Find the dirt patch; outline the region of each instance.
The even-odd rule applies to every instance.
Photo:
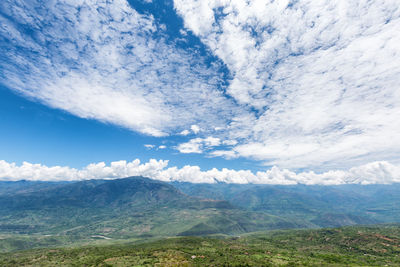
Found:
[[[379,234],[375,234],[375,236],[381,239],[391,242],[396,242],[396,240],[389,238]]]

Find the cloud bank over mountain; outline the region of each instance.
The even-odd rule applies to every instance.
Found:
[[[187,139],[174,145],[178,152],[203,154],[208,157],[243,158],[253,159],[273,167],[269,173],[248,175],[245,182],[283,178],[278,181],[323,181],[329,171],[322,174],[305,173],[295,174],[284,169],[350,169],[343,172],[334,172],[339,183],[356,180],[358,166],[382,173],[376,176],[385,182],[398,169],[385,161],[398,164],[400,156],[400,36],[400,10],[396,1],[351,1],[282,1],[174,0],[173,4],[177,15],[182,18],[183,24],[178,36],[171,38],[167,30],[171,25],[161,23],[151,13],[140,13],[125,0],[107,1],[30,1],[17,0],[0,2],[0,36],[2,40],[0,66],[0,83],[24,96],[83,118],[90,118],[161,138],[176,136]],[[200,53],[197,46],[190,47],[179,45],[190,43],[189,38],[196,38],[207,48],[205,54]],[[174,174],[195,172],[196,167],[185,167]],[[66,177],[80,177],[79,170],[67,169],[76,174]],[[57,167],[60,174],[66,169]],[[212,176],[202,175],[206,181]]]
[[[223,168],[222,170],[214,169],[203,171],[197,166],[185,166],[181,168],[173,167],[168,167],[168,161],[152,159],[145,163],[142,163],[137,159],[130,162],[124,161],[117,161],[107,165],[103,162],[90,164],[84,168],[78,170],[74,168],[58,166],[49,167],[41,164],[33,164],[26,162],[19,166],[14,163],[9,163],[0,159],[0,181],[14,180],[69,181],[95,179],[109,179],[133,176],[143,176],[158,180],[169,182],[173,181],[197,183],[214,183],[218,182],[244,184],[250,183],[257,184],[276,184],[289,185],[300,184],[313,185],[317,184],[322,185],[356,184],[383,184],[400,183],[400,167],[386,162],[375,162],[352,168],[346,171],[338,170],[329,171],[321,173],[307,172],[301,172],[297,173],[284,169],[273,167],[267,171],[254,173],[248,170],[234,170]]]

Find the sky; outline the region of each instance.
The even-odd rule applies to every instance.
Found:
[[[126,1],[76,0],[4,0],[0,5],[0,180],[77,180],[142,175],[165,181],[294,184],[392,183],[400,181],[400,34],[400,9],[396,0],[374,1],[361,0],[299,1],[157,0]]]

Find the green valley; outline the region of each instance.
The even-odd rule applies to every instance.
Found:
[[[168,183],[141,177],[129,177],[123,179],[49,183],[21,181],[15,182],[0,182],[0,260],[0,266],[46,266],[63,265],[68,266],[185,265],[190,266],[215,265],[295,266],[300,265],[356,265],[400,265],[398,256],[400,251],[400,215],[397,211],[400,204],[400,188],[398,184],[387,185],[306,186],[302,185],[292,186],[213,184]]]

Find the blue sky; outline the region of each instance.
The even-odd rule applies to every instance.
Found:
[[[166,180],[278,183],[334,184],[343,183],[387,183],[400,180],[400,87],[400,51],[399,44],[400,11],[395,1],[283,1],[218,1],[214,0],[132,1],[38,1],[11,0],[0,2],[0,148],[0,179],[13,179],[72,179],[104,178],[138,174]]]
[[[41,104],[26,99],[5,88],[0,88],[0,122],[2,126],[0,145],[1,146],[0,159],[21,164],[25,161],[44,164],[49,166],[66,165],[77,168],[81,168],[91,163],[104,161],[108,162],[117,161],[122,159],[131,160],[138,158],[143,161],[147,161],[153,158],[169,160],[171,165],[182,167],[186,165],[198,165],[205,169],[229,167],[237,170],[256,168],[257,162],[241,159],[227,160],[223,158],[208,158],[198,154],[183,154],[171,148],[161,149],[157,147],[164,145],[166,146],[175,145],[182,137],[158,138],[134,132],[114,125],[106,124],[94,120],[84,119],[71,115],[65,111],[53,109]],[[146,148],[146,144],[153,144],[155,148]],[[259,164],[258,168],[263,168]]]

